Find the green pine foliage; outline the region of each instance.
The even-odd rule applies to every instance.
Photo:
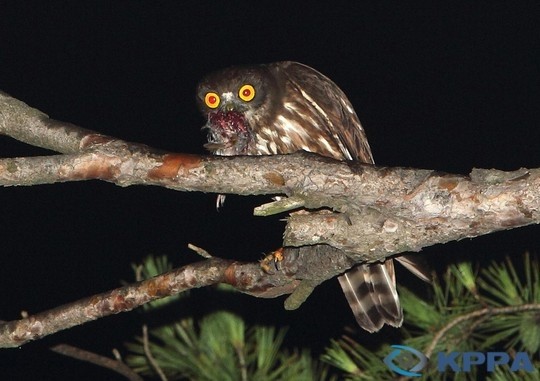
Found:
[[[540,380],[540,284],[540,271],[538,259],[526,254],[518,269],[508,258],[504,263],[493,263],[481,271],[474,271],[469,262],[450,266],[442,279],[434,281],[432,301],[423,300],[407,289],[399,289],[406,320],[403,330],[403,343],[388,343],[406,345],[417,349],[435,360],[437,352],[466,351],[503,351],[512,354],[521,351],[527,352],[534,363],[535,373],[521,371],[513,374],[507,366],[497,366],[494,372],[485,372],[485,366],[472,367],[470,372],[455,372],[450,370],[445,373],[439,372],[433,364],[422,371],[423,375],[417,380],[473,380],[484,379],[493,381],[512,380]],[[392,351],[387,344],[374,351],[360,345],[347,336],[332,343],[322,360],[342,370],[346,380],[395,380],[399,375],[390,372],[382,360]]]
[[[282,348],[285,330],[276,331],[273,327],[255,326],[247,329],[242,319],[234,314],[223,310],[209,315],[196,324],[192,318],[185,319],[171,326],[160,327],[151,331],[151,339],[149,349],[157,364],[170,380],[224,381],[255,380],[265,381],[296,380],[303,381],[330,380],[312,357],[308,351],[290,351]],[[135,342],[126,346],[133,353],[125,360],[136,371],[144,375],[151,375],[155,373],[144,350],[143,340],[140,336]]]
[[[470,372],[452,372],[440,373],[433,364],[428,364],[419,380],[470,380],[485,379],[491,381],[540,380],[540,266],[538,258],[525,254],[522,261],[494,263],[477,272],[470,263],[452,264],[441,278],[434,281],[431,300],[423,299],[403,287],[400,292],[406,320],[401,330],[402,342],[384,343],[378,348],[366,347],[348,336],[332,341],[320,361],[313,359],[307,350],[290,350],[283,347],[285,331],[263,326],[246,327],[244,321],[236,315],[223,311],[215,312],[196,322],[191,318],[184,319],[172,325],[151,329],[146,353],[141,336],[127,346],[131,353],[127,360],[128,364],[143,375],[155,375],[155,368],[148,359],[148,351],[169,380],[236,380],[345,380],[349,381],[378,380],[395,380],[400,378],[384,364],[383,359],[392,351],[390,344],[400,344],[413,347],[435,360],[437,352],[465,351],[505,351],[511,356],[520,351],[528,352],[536,372],[511,372],[508,366],[497,366],[494,372],[487,372],[484,366],[473,366]],[[324,364],[332,365],[331,371]]]
[[[290,350],[282,348],[286,330],[277,330],[272,327],[260,326],[246,327],[245,323],[238,315],[225,311],[218,311],[207,316],[196,323],[193,318],[183,319],[175,323],[150,330],[146,351],[143,337],[136,337],[135,341],[125,345],[131,354],[126,358],[127,364],[142,375],[156,377],[156,369],[149,359],[148,352],[168,380],[213,381],[287,381],[291,380],[306,381],[320,380],[335,381],[328,373],[328,367],[314,359],[308,350]],[[164,257],[155,258],[148,257],[141,266],[133,266],[138,278],[146,279],[173,268]],[[145,305],[144,312],[161,307],[179,297],[171,297]],[[230,292],[229,288],[221,292]]]

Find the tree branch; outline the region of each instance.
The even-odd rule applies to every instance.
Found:
[[[426,357],[430,358],[440,340],[444,336],[453,328],[458,325],[468,321],[484,318],[486,316],[493,316],[507,314],[513,314],[530,311],[540,311],[540,304],[536,303],[537,304],[527,304],[494,308],[485,308],[457,316],[448,323],[436,333],[431,341],[424,351]]]
[[[225,270],[230,263],[226,261],[208,260],[167,273],[154,278],[90,297],[15,321],[0,323],[0,348],[20,346],[28,342],[71,327],[106,316],[131,310],[143,304],[162,297],[194,288],[216,283],[221,281]]]
[[[112,359],[66,344],[59,344],[49,348],[53,351],[59,354],[63,355],[94,364],[111,370],[124,376],[131,381],[145,381],[138,374],[121,361]]]
[[[96,295],[18,320],[0,323],[0,348],[15,347],[46,336],[96,319],[131,310],[151,301],[180,293],[192,289],[219,283],[226,283],[245,293],[258,297],[272,298],[293,292],[303,279],[319,279],[319,282],[333,277],[345,271],[354,264],[341,250],[333,249],[306,254],[303,250],[296,254],[295,268],[291,272],[292,264],[286,269],[273,272],[263,272],[259,263],[243,263],[215,258],[209,259],[182,267],[149,279]]]
[[[0,347],[16,346],[51,333],[111,314],[130,310],[146,302],[191,288],[222,282],[230,283],[240,290],[261,297],[271,297],[296,291],[287,302],[287,308],[296,308],[317,284],[345,271],[356,263],[371,262],[408,251],[417,251],[426,246],[540,222],[540,169],[523,169],[512,172],[476,169],[468,176],[455,175],[420,169],[378,167],[354,162],[342,162],[306,153],[270,156],[223,157],[170,153],[109,137],[66,123],[51,120],[44,114],[0,92],[0,132],[24,142],[63,153],[58,155],[0,160],[0,185],[28,185],[98,179],[124,186],[135,185],[156,185],[180,191],[197,191],[245,195],[260,194],[286,195],[307,209],[326,209],[315,213],[295,213],[289,218],[285,235],[285,246],[320,245],[321,251],[286,249],[285,259],[275,271],[263,273],[258,264],[242,264],[214,258],[190,265],[147,281],[95,296],[24,319],[0,325]],[[276,208],[287,208],[279,201]]]
[[[246,195],[261,194],[283,194],[302,200],[306,208],[313,209],[324,207],[347,214],[345,219],[340,215],[293,215],[287,227],[285,243],[292,246],[325,243],[359,255],[358,260],[376,260],[405,251],[417,251],[425,246],[540,222],[540,170],[536,169],[509,172],[475,169],[470,176],[453,175],[418,169],[376,167],[365,164],[337,161],[308,153],[268,156],[222,157],[167,153],[92,132],[70,124],[51,120],[38,111],[4,94],[0,94],[0,131],[24,142],[72,154],[54,156],[4,159],[0,160],[0,185],[28,185],[94,179],[106,180],[121,186],[136,185],[154,185],[182,191],[197,191]]]

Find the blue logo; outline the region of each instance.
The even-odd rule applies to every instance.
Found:
[[[389,355],[384,358],[384,363],[393,371],[401,375],[409,377],[419,377],[423,374],[419,373],[427,364],[428,358],[423,353],[411,347],[400,345],[392,345],[391,348],[396,348]]]

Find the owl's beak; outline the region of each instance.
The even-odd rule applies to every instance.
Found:
[[[230,112],[235,110],[236,108],[233,102],[227,102],[222,105],[222,109],[227,112]]]

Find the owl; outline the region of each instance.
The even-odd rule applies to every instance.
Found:
[[[199,107],[207,121],[204,127],[208,134],[208,143],[204,146],[213,154],[226,156],[237,155],[259,155],[288,154],[303,150],[336,159],[373,163],[373,158],[364,130],[352,105],[342,90],[331,80],[311,67],[295,62],[286,61],[262,65],[233,67],[210,74],[201,81],[197,88],[197,98]],[[338,277],[342,289],[359,325],[369,332],[378,331],[385,323],[398,328],[402,324],[403,314],[396,288],[393,259],[389,259],[381,263],[363,264]],[[425,272],[410,258],[399,257],[405,266],[423,279],[427,278]],[[222,195],[218,199],[218,205],[224,200]]]

